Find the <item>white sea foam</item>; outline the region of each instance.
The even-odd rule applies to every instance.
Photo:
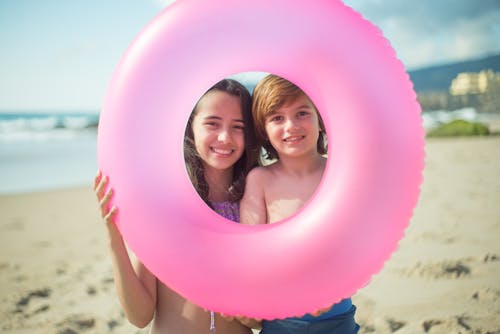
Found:
[[[90,184],[97,169],[96,155],[97,137],[96,127],[98,119],[98,114],[83,114],[15,113],[0,113],[0,194],[27,192]]]
[[[96,127],[98,122],[98,114],[77,114],[73,113],[69,114],[41,113],[0,113],[0,142],[31,141],[36,141],[64,139],[73,138],[79,135],[79,131],[87,131]]]
[[[440,110],[430,111],[426,111],[422,113],[423,127],[427,130],[434,128],[442,124],[455,120],[459,119],[474,122],[479,122],[483,120],[482,115],[477,112],[474,108],[465,108],[457,110],[451,111]]]

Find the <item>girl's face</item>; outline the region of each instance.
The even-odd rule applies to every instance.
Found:
[[[319,121],[316,109],[310,100],[306,95],[301,95],[292,102],[286,103],[265,119],[265,130],[271,145],[274,147],[280,157],[297,157],[317,152],[317,143],[320,130]]]
[[[212,168],[218,170],[225,170],[231,168],[238,160],[242,156],[244,149],[244,124],[240,101],[239,97],[233,96],[221,91],[213,91],[208,93],[199,101],[193,121],[192,126],[196,150],[200,156],[204,164],[205,168]]]

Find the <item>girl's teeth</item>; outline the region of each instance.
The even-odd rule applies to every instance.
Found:
[[[231,150],[215,149],[214,147],[213,151],[216,153],[220,154],[224,154],[226,155],[231,153]]]

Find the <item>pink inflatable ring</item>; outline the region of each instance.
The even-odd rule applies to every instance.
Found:
[[[133,42],[121,61],[110,84],[100,121],[98,136],[98,165],[109,176],[115,192],[114,202],[120,209],[117,225],[129,246],[146,266],[164,283],[202,307],[227,314],[239,314],[266,319],[305,314],[351,296],[382,268],[402,237],[418,198],[424,163],[424,132],[421,125],[420,108],[405,69],[378,29],[340,1],[329,0],[299,1],[258,0],[248,1],[214,0],[210,1],[179,0],[156,17]],[[271,72],[295,83],[307,93],[321,113],[328,133],[329,158],[322,182],[310,202],[294,216],[280,223],[260,226],[245,226],[227,221],[208,208],[198,196],[187,176],[183,159],[183,139],[185,126],[195,102],[215,82],[230,75],[249,71]]]

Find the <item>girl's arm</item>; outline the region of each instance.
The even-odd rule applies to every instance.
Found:
[[[114,280],[118,296],[123,309],[129,321],[136,326],[142,328],[148,325],[153,318],[156,307],[156,279],[139,261],[133,266],[131,261],[123,239],[114,222],[114,218],[117,211],[116,206],[108,210],[112,193],[112,189],[108,187],[108,179],[99,172],[94,181],[94,190],[98,198],[101,209],[101,214],[106,223],[109,239],[109,244],[113,267]]]
[[[250,171],[246,179],[245,191],[240,203],[240,223],[253,225],[260,224],[267,224],[267,209],[265,199],[264,184],[265,186],[265,176],[266,172],[263,167],[256,167]]]

